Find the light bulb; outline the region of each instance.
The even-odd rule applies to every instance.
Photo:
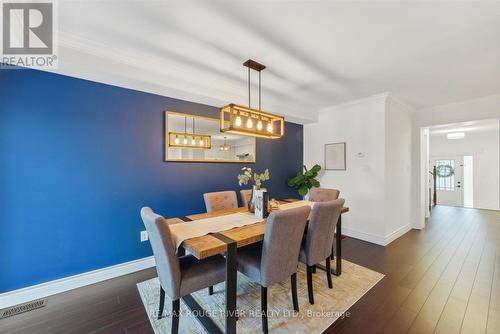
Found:
[[[259,120],[256,127],[258,131],[259,130],[262,130],[263,126],[261,121]]]
[[[273,127],[271,122],[270,121],[267,125],[267,131],[271,133],[273,132]]]
[[[188,144],[188,142],[187,138],[184,138],[183,140],[183,144],[186,145]]]
[[[235,126],[239,126],[238,127],[242,125],[242,121],[240,116],[237,116],[235,120]]]
[[[247,128],[252,128],[253,126],[253,122],[251,118],[248,118],[247,122],[246,124]]]
[[[195,145],[196,143],[195,138],[193,138],[191,142],[192,145]]]
[[[179,139],[176,135],[175,142],[175,144],[179,144]]]
[[[199,144],[201,146],[205,145],[204,144],[204,143],[203,139],[200,139]]]

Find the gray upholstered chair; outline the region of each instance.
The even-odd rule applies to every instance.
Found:
[[[268,218],[263,242],[244,248],[238,250],[238,270],[255,282],[261,284],[261,300],[262,328],[264,333],[268,333],[267,310],[267,288],[272,285],[281,281],[286,278],[291,277],[291,282],[293,309],[299,311],[297,296],[296,274],[297,270],[299,253],[301,243],[308,216],[310,212],[310,206],[303,206],[297,208],[280,211],[273,211]]]
[[[242,200],[243,207],[248,207],[248,202],[249,204],[252,194],[252,189],[242,189],[244,190],[240,190],[240,193]]]
[[[309,200],[315,202],[319,202],[330,201],[335,200],[339,198],[340,191],[336,189],[318,188],[311,188],[309,192]]]
[[[207,193],[203,194],[207,212],[209,212],[227,209],[236,208],[238,207],[238,203],[236,193],[235,191],[223,191],[219,192],[215,192]]]
[[[300,252],[299,261],[307,265],[307,280],[309,300],[310,304],[314,304],[313,287],[312,277],[313,267],[323,261],[326,261],[326,271],[328,283],[328,287],[332,289],[332,283],[330,267],[330,258],[335,230],[335,225],[338,219],[345,200],[343,199],[338,199],[333,201],[315,203],[312,209],[304,242],[302,244]]]
[[[331,201],[338,199],[340,194],[340,191],[336,189],[320,188],[312,188],[309,192],[309,200],[314,202],[318,202]],[[333,260],[333,243],[332,246],[332,253],[330,259]],[[315,274],[316,270],[316,268],[314,265],[313,267],[313,271]]]
[[[190,255],[179,257],[176,254],[175,245],[172,240],[169,225],[163,217],[153,212],[151,208],[144,206],[141,210],[141,216],[149,236],[150,241],[156,263],[156,268],[160,284],[160,299],[158,317],[159,320],[163,313],[165,298],[165,294],[169,296],[172,300],[172,333],[177,333],[179,325],[180,303],[180,298],[198,290],[212,286],[225,280],[225,261],[223,257],[219,255],[202,260],[197,260],[194,256]]]

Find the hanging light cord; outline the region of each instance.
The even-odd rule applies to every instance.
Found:
[[[261,71],[259,71],[259,111],[261,111]]]
[[[250,79],[251,81],[250,72],[250,67],[248,67],[248,94],[249,98],[248,105],[250,109],[251,106],[251,90]]]

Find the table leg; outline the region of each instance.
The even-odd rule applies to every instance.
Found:
[[[342,235],[341,227],[342,223],[342,215],[339,215],[338,222],[337,220],[336,237],[336,255],[335,253],[336,261],[336,269],[334,274],[337,276],[341,276],[342,249],[341,245]]]
[[[185,249],[181,246],[180,245],[177,251],[177,256],[180,257],[186,255],[186,253]]]
[[[236,306],[237,306],[236,300],[237,296],[236,289],[237,291],[237,243],[232,239],[220,233],[214,233],[213,236],[223,241],[227,244],[226,261],[226,285],[225,289],[226,297],[226,311],[225,334],[236,334],[237,312]]]
[[[183,301],[196,316],[197,319],[207,332],[211,334],[223,334],[223,332],[215,322],[211,318],[207,313],[205,309],[200,305],[197,302],[191,295],[186,295],[182,297]]]
[[[236,334],[236,327],[237,315],[236,304],[237,292],[236,294],[237,286],[237,249],[236,242],[233,242],[226,247],[228,247],[226,259],[226,334]]]
[[[237,318],[236,301],[237,295],[236,291],[237,287],[237,242],[220,233],[214,233],[213,236],[226,243],[227,247],[226,258],[226,277],[225,292],[226,296],[225,319],[225,334],[236,334],[236,324]],[[223,332],[207,314],[205,310],[197,303],[191,295],[187,295],[181,298],[190,309],[196,313],[197,319],[210,334],[222,334]]]

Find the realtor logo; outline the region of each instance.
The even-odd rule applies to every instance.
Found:
[[[1,68],[14,68],[11,66],[17,66],[35,68],[52,68],[56,67],[55,43],[54,39],[55,35],[55,28],[54,3],[50,1],[38,2],[6,2],[2,0],[2,55]]]

